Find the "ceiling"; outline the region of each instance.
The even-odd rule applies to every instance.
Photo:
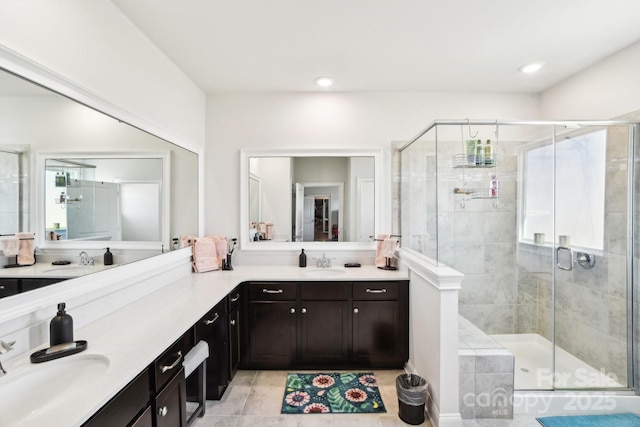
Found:
[[[322,75],[332,76],[336,81],[329,91],[449,91],[540,92],[639,40],[640,36],[640,1],[632,0],[269,0],[111,0],[167,56],[192,80],[207,93],[271,91],[318,91],[313,79]],[[545,67],[534,76],[517,72],[519,67],[531,61],[545,61]]]

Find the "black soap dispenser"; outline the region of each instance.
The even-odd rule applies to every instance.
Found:
[[[299,267],[306,267],[307,263],[307,257],[304,251],[304,249],[302,249],[301,253],[299,256]]]
[[[104,265],[112,265],[113,263],[113,254],[111,253],[109,248],[106,248],[106,251],[104,255]]]
[[[50,346],[52,347],[59,344],[73,342],[73,319],[65,310],[65,303],[59,303],[57,315],[50,321]]]

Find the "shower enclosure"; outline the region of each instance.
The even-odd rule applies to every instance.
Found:
[[[640,180],[633,170],[640,159],[639,125],[634,122],[616,121],[546,122],[457,121],[436,121],[399,150],[398,221],[404,249],[421,254],[429,262],[454,268],[465,274],[459,294],[459,314],[515,355],[515,390],[611,390],[638,389],[638,284],[637,280],[638,234]]]

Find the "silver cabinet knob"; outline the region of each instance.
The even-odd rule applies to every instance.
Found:
[[[234,326],[236,325],[236,321],[237,320],[233,319],[231,320],[230,321],[230,325]]]
[[[158,408],[158,415],[162,417],[164,417],[166,416],[168,412],[168,408],[165,406]]]
[[[292,314],[295,313],[295,308],[291,308],[290,311]]]
[[[307,311],[306,308],[302,308],[302,312],[304,315]]]
[[[354,308],[353,312],[356,314],[360,312],[359,311],[358,308]]]

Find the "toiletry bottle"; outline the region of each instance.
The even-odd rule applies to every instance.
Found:
[[[477,140],[476,151],[476,165],[484,165],[485,158],[484,157],[484,148],[482,145],[482,140]]]
[[[307,257],[304,251],[304,249],[302,249],[301,253],[299,256],[299,267],[306,267],[307,263]]]
[[[467,161],[469,165],[475,165],[476,163],[476,141],[472,139],[470,139],[466,141],[467,153]]]
[[[496,176],[494,174],[490,182],[490,197],[498,197],[499,195],[499,182]]]
[[[65,312],[65,303],[59,303],[57,315],[50,321],[50,346],[53,346],[64,343],[73,342],[73,318]]]
[[[106,251],[104,255],[104,265],[112,265],[113,263],[113,254],[111,253],[109,248],[106,248]]]
[[[484,148],[484,164],[486,165],[490,165],[490,166],[494,164],[494,158],[493,149],[491,144],[491,140],[488,139]]]

